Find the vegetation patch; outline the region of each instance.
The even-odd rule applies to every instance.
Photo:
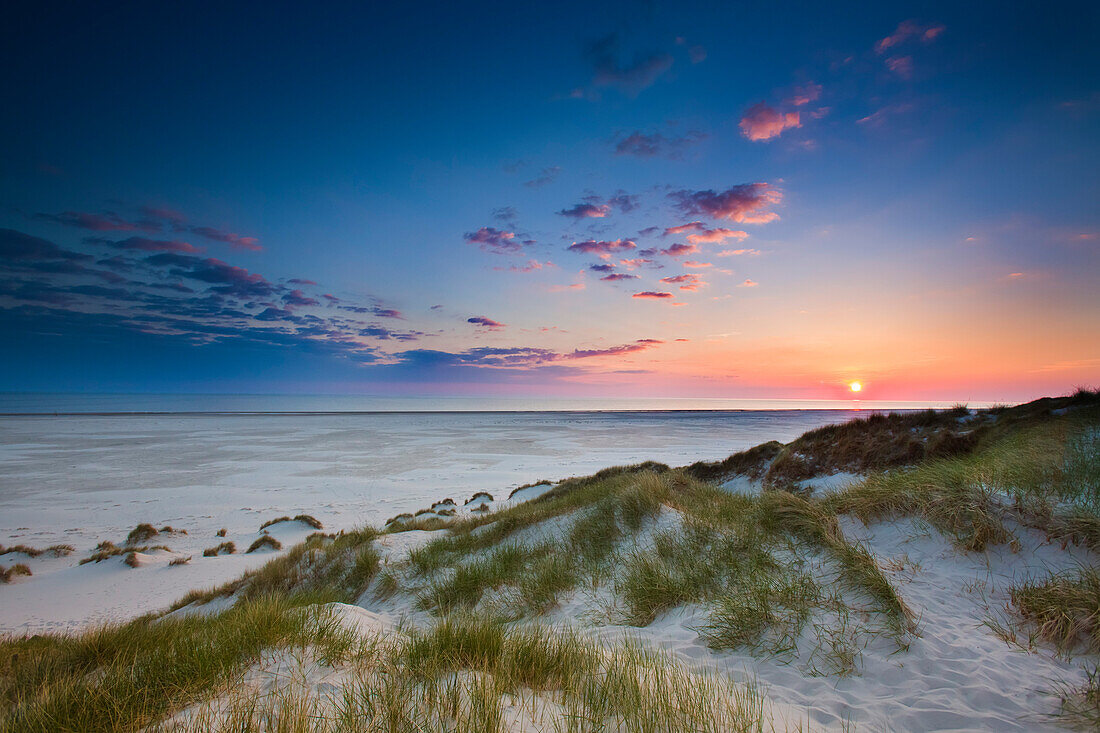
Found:
[[[0,583],[8,584],[15,578],[20,576],[31,577],[32,573],[29,567],[25,564],[20,563],[11,566],[5,569],[0,569]]]
[[[300,514],[293,517],[287,516],[280,517],[263,523],[260,527],[260,531],[279,523],[284,522],[297,521],[305,524],[317,530],[323,529],[323,524],[313,516],[305,514]]]
[[[49,556],[58,557],[66,556],[71,554],[76,550],[72,545],[64,544],[57,544],[41,549],[22,544],[10,546],[0,545],[0,555],[15,553],[21,553],[33,558],[45,555]]]
[[[159,531],[152,525],[147,523],[143,523],[138,525],[130,531],[124,543],[127,546],[131,546],[146,542],[150,539],[158,535]]]
[[[236,552],[236,546],[234,542],[230,541],[221,543],[217,546],[205,549],[203,552],[203,557],[215,557],[222,554],[232,554]]]
[[[266,548],[277,551],[282,549],[282,544],[272,536],[265,534],[253,541],[245,553],[251,553]]]

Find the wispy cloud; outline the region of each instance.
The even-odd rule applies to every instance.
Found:
[[[468,317],[467,322],[486,329],[495,331],[504,329],[507,325],[493,319],[483,316]]]
[[[530,188],[540,188],[555,181],[560,173],[562,169],[558,166],[543,168],[538,175],[533,179],[526,181],[524,185]]]
[[[898,25],[894,32],[878,41],[875,45],[875,52],[882,55],[890,49],[912,40],[916,39],[926,43],[933,41],[943,33],[945,29],[944,25],[920,23],[914,20],[905,20]]]
[[[556,213],[560,215],[575,219],[594,218],[604,218],[609,214],[612,207],[608,204],[578,203],[572,207],[560,210]]]
[[[666,52],[654,52],[636,55],[630,60],[625,62],[621,61],[622,53],[618,35],[613,33],[600,39],[589,46],[586,55],[593,68],[594,73],[592,83],[594,87],[613,87],[630,96],[634,96],[650,86],[674,65],[672,55]]]
[[[573,243],[567,249],[574,252],[585,254],[594,254],[604,259],[609,258],[612,253],[629,251],[636,248],[636,243],[628,239],[607,240],[587,240]]]
[[[638,131],[634,131],[627,134],[620,134],[615,142],[615,155],[626,155],[645,158],[650,157],[666,157],[672,159],[680,158],[687,148],[706,138],[704,133],[696,131],[690,131],[682,135],[666,135],[659,132],[645,133]]]

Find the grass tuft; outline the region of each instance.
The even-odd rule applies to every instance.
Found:
[[[215,557],[222,554],[232,554],[236,552],[236,546],[234,542],[230,541],[228,542],[224,542],[214,547],[208,548],[203,551],[203,557]]]
[[[272,536],[265,534],[253,541],[246,551],[246,554],[251,553],[266,548],[277,551],[282,549],[282,544]]]
[[[8,584],[15,578],[21,576],[31,577],[32,573],[29,567],[25,564],[20,563],[11,566],[5,569],[0,570],[0,583]]]

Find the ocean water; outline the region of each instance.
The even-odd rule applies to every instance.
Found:
[[[398,397],[347,395],[163,394],[12,393],[0,393],[0,414],[141,413],[323,413],[354,412],[621,412],[653,411],[896,410],[951,407],[951,402],[927,402],[848,400],[807,400],[688,398],[630,398]]]

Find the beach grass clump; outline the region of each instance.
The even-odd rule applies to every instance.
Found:
[[[319,610],[305,610],[289,598],[269,597],[241,603],[213,617],[166,618],[155,621],[148,616],[126,624],[100,626],[70,635],[40,634],[32,637],[0,639],[0,732],[17,732],[69,730],[138,730],[154,724],[168,711],[231,679],[267,649],[317,643]],[[348,640],[337,638],[334,644],[346,644]]]
[[[217,546],[205,549],[203,552],[203,557],[215,557],[224,554],[234,554],[236,551],[236,546],[234,542],[229,541],[221,543]]]
[[[1054,644],[1063,654],[1083,650],[1088,653],[1100,653],[1100,570],[1083,567],[1076,571],[1052,575],[1042,580],[1028,580],[1010,589],[1011,603],[1024,619],[1034,625],[1039,637]]]
[[[261,532],[265,529],[278,523],[295,521],[303,523],[316,530],[323,530],[323,524],[313,516],[305,514],[300,514],[293,517],[288,516],[284,516],[264,522],[260,527]]]
[[[159,531],[152,524],[146,523],[141,523],[129,532],[124,542],[124,546],[133,546],[141,544],[158,535]]]
[[[19,563],[6,568],[0,569],[0,583],[8,584],[17,577],[29,577],[33,575],[27,564]]]
[[[170,567],[180,566],[188,564],[191,560],[193,556],[185,556],[187,557],[180,556],[172,559],[169,563]]]
[[[268,534],[264,534],[251,543],[246,552],[246,554],[268,548],[272,550],[277,551],[282,549],[282,544],[276,539]]]
[[[10,546],[0,545],[0,555],[15,553],[21,553],[33,558],[46,555],[56,557],[68,556],[76,550],[72,545],[66,544],[57,544],[51,545],[45,548],[37,548],[22,544]]]
[[[93,554],[86,558],[81,559],[79,565],[95,562],[97,563],[108,558],[124,554],[128,551],[120,548],[109,541],[104,541],[97,545]]]
[[[225,537],[227,534],[227,528],[221,528],[216,532],[216,536],[219,537]]]

